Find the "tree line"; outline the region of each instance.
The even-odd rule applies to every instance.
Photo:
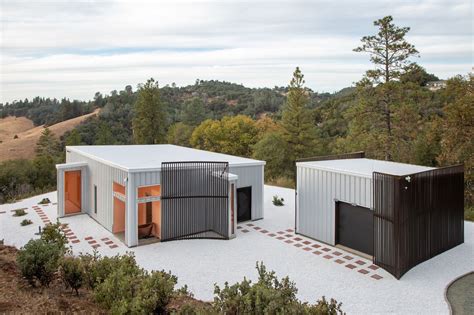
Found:
[[[297,66],[287,88],[253,89],[226,82],[197,80],[194,85],[183,87],[170,86],[160,87],[153,78],[138,86],[135,92],[129,87],[105,97],[97,93],[93,102],[95,107],[101,108],[99,115],[89,119],[65,136],[61,142],[67,145],[96,144],[149,144],[168,143],[266,160],[265,179],[267,183],[292,186],[294,179],[294,162],[296,158],[365,150],[367,157],[431,166],[441,166],[464,163],[466,170],[466,201],[468,216],[474,217],[473,204],[474,126],[473,77],[456,76],[447,80],[445,88],[433,92],[425,86],[438,78],[413,61],[420,53],[405,38],[410,29],[394,25],[392,17],[388,16],[374,22],[376,34],[362,37],[361,45],[353,51],[368,54],[373,65],[354,87],[344,89],[335,94],[319,94],[306,87],[302,70]]]

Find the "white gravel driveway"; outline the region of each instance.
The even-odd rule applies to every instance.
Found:
[[[72,245],[74,252],[91,252],[94,244],[102,255],[111,255],[131,251],[135,253],[138,263],[148,270],[161,269],[170,270],[178,276],[180,285],[187,284],[198,299],[212,300],[214,283],[222,284],[226,281],[233,283],[245,278],[256,279],[255,261],[263,261],[268,268],[276,271],[279,276],[289,275],[299,289],[299,298],[311,302],[322,296],[331,297],[343,303],[343,309],[349,314],[401,313],[408,314],[449,314],[448,307],[444,299],[444,289],[451,280],[474,269],[474,223],[465,222],[465,243],[415,267],[398,280],[383,270],[372,266],[369,261],[292,233],[294,226],[294,190],[265,186],[265,219],[241,224],[235,239],[227,241],[221,240],[191,240],[164,242],[128,249],[110,233],[85,214],[62,219],[61,222],[69,223],[71,240],[80,240]],[[50,193],[24,200],[15,204],[0,205],[0,239],[4,239],[6,244],[22,247],[32,237],[43,221],[32,207],[45,196],[56,202],[56,193]],[[43,213],[52,221],[56,221],[56,206],[40,206]],[[22,207],[28,208],[28,216],[14,218],[10,210]],[[275,193],[285,199],[285,206],[276,208],[270,201]],[[18,223],[25,218],[32,220],[34,224],[22,228]]]

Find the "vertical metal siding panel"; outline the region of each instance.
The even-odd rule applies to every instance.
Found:
[[[62,170],[57,170],[57,202],[58,212],[58,216],[64,216],[64,171]]]
[[[264,165],[259,165],[257,166],[229,166],[229,172],[238,176],[237,184],[237,188],[252,186],[252,198],[251,202],[252,210],[252,220],[262,219],[264,214],[263,203],[264,194],[263,189],[264,184],[263,171]]]
[[[299,166],[297,171],[298,177],[298,214],[297,229],[299,233],[303,234],[330,244],[335,244],[335,199],[351,203],[355,203],[364,207],[372,208],[372,181],[370,178],[321,170],[311,167]]]

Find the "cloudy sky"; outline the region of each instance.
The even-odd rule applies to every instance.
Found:
[[[134,87],[152,76],[163,85],[174,82],[179,85],[192,84],[197,78],[225,80],[254,87],[287,85],[295,66],[301,66],[308,86],[314,90],[333,92],[360,79],[365,70],[371,67],[366,55],[352,51],[359,43],[361,37],[375,32],[373,21],[386,15],[393,15],[396,25],[412,27],[407,39],[420,51],[421,57],[417,61],[429,71],[443,78],[458,74],[465,74],[471,71],[473,46],[473,9],[471,0],[402,0],[274,1],[176,1],[118,1],[0,0],[1,38],[0,103],[33,96],[65,97],[77,99],[91,99],[96,91],[107,93],[130,84]]]

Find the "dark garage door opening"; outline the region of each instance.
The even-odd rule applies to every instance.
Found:
[[[342,202],[336,202],[336,243],[372,256],[373,254],[373,236],[374,232],[373,227],[373,211],[365,207],[357,206]]]
[[[247,187],[239,188],[237,190],[237,221],[239,222],[251,220],[251,195],[252,191],[251,186]]]

